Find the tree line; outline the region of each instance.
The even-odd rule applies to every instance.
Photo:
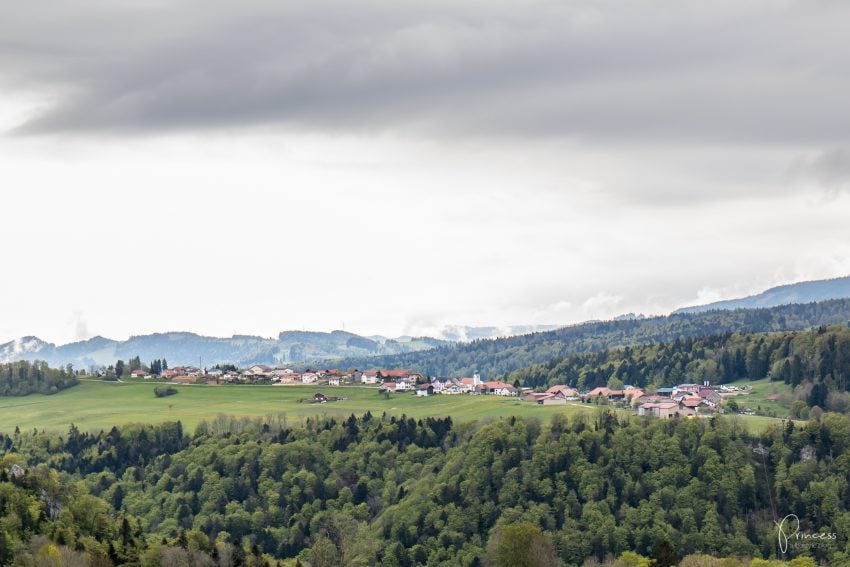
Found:
[[[763,309],[745,309],[688,314],[681,313],[644,319],[584,323],[551,331],[498,339],[480,340],[417,352],[390,356],[346,358],[327,363],[346,368],[407,368],[431,375],[456,377],[469,376],[477,372],[486,377],[493,377],[506,374],[515,370],[577,353],[596,352],[617,348],[729,333],[755,333],[802,330],[823,325],[843,324],[850,321],[850,299],[839,299],[807,304],[795,304]]]
[[[534,419],[507,418],[488,422],[458,424],[447,418],[414,419],[371,415],[315,419],[293,424],[282,416],[258,420],[218,417],[202,424],[189,436],[179,423],[126,426],[92,434],[73,427],[64,435],[33,431],[0,436],[0,565],[241,565],[380,566],[581,565],[587,561],[631,561],[654,558],[657,565],[671,565],[701,555],[779,559],[775,520],[792,513],[800,518],[802,532],[837,534],[826,546],[788,552],[834,565],[850,565],[850,418],[829,412],[801,427],[790,421],[761,434],[750,434],[732,418],[664,420],[633,418],[601,410],[593,415],[554,418],[547,426]],[[512,563],[519,555],[534,562]]]
[[[52,394],[78,384],[78,379],[71,365],[59,368],[51,368],[44,362],[19,361],[8,363],[0,363],[0,396],[22,396],[34,393]]]
[[[788,384],[794,388],[797,399],[809,406],[843,412],[850,408],[850,327],[846,325],[823,326],[811,331],[762,333],[731,333],[699,338],[683,338],[667,343],[630,347],[595,353],[574,354],[511,372],[504,376],[505,380],[536,388],[542,388],[557,384],[567,384],[583,390],[612,383],[629,384],[644,388],[668,387],[683,383],[725,383],[743,379],[756,380],[766,378]]]

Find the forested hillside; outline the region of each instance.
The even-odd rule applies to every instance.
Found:
[[[401,367],[419,371],[434,376],[449,376],[458,377],[478,372],[487,377],[492,377],[575,353],[600,351],[625,346],[674,341],[679,338],[708,336],[724,333],[748,333],[804,329],[817,326],[850,322],[850,298],[816,303],[788,305],[766,309],[754,309],[693,314],[677,314],[640,320],[625,320],[582,324],[553,331],[492,340],[484,340],[422,352],[383,357],[350,358],[333,361],[334,365],[347,368]]]
[[[583,390],[605,385],[612,379],[637,386],[671,386],[682,383],[701,383],[706,380],[716,384],[743,379],[758,380],[766,377],[794,386],[809,405],[845,412],[850,406],[850,327],[843,325],[808,331],[746,334],[732,333],[707,337],[678,339],[673,342],[624,348],[596,353],[575,354],[508,373],[505,378],[510,382],[517,380],[525,386],[540,387],[557,384],[568,384]]]
[[[78,381],[71,367],[66,367],[57,369],[51,368],[44,362],[36,362],[20,361],[11,363],[0,363],[0,396],[21,396],[33,393],[52,394],[69,387],[76,385]]]
[[[94,557],[96,565],[262,565],[295,557],[314,566],[513,565],[509,551],[534,558],[534,565],[572,565],[629,552],[671,560],[695,553],[769,557],[777,555],[775,519],[793,512],[800,517],[803,531],[836,533],[836,537],[806,552],[833,565],[846,564],[850,531],[850,418],[830,413],[800,429],[790,424],[753,438],[731,419],[689,420],[618,419],[614,414],[601,411],[593,417],[555,420],[545,427],[535,420],[505,419],[486,424],[458,425],[447,419],[414,420],[372,416],[313,421],[293,428],[280,418],[257,422],[216,419],[188,437],[178,424],[127,427],[93,435],[73,428],[63,437],[30,431],[0,437],[0,564],[31,564],[37,558],[56,558],[55,564],[80,565]]]

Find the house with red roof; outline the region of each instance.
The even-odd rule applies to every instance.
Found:
[[[625,398],[626,394],[624,390],[615,390],[604,387],[598,387],[585,394],[585,398],[593,399],[599,396],[606,398],[610,401],[621,400]]]
[[[579,392],[575,389],[565,385],[556,385],[547,389],[546,392],[563,398],[566,400],[577,400],[579,397]]]

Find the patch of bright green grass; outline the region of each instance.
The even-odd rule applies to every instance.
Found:
[[[570,403],[566,405],[543,406],[513,398],[494,396],[448,395],[418,397],[411,393],[390,394],[389,399],[378,393],[375,387],[360,387],[232,385],[225,386],[177,385],[179,394],[162,398],[155,397],[153,390],[159,383],[84,381],[77,386],[50,396],[36,394],[23,397],[0,397],[0,432],[11,432],[17,426],[23,429],[44,429],[63,432],[73,423],[82,430],[99,430],[129,423],[155,423],[180,420],[190,433],[201,420],[210,420],[221,414],[251,418],[282,415],[292,422],[300,422],[309,417],[346,417],[351,414],[361,415],[369,411],[373,414],[407,415],[415,418],[451,416],[453,420],[461,422],[512,416],[537,418],[547,422],[555,415],[591,415],[601,408],[592,404]],[[761,416],[736,416],[738,422],[751,431],[758,432],[778,423],[779,419]],[[316,392],[348,399],[316,405],[310,402]],[[763,385],[752,382],[754,389],[750,397],[754,400],[764,393]],[[619,410],[625,415],[632,415],[633,410]]]
[[[202,420],[214,418],[217,414],[256,417],[282,414],[296,422],[311,416],[345,417],[353,413],[359,415],[369,411],[376,415],[384,413],[414,417],[449,416],[458,421],[469,421],[507,416],[535,416],[547,422],[555,414],[571,414],[595,411],[595,407],[576,404],[561,406],[542,406],[517,399],[494,396],[446,395],[417,397],[412,393],[399,393],[384,397],[373,387],[358,387],[231,385],[225,386],[177,385],[178,395],[156,398],[152,390],[159,384],[83,381],[77,386],[50,396],[36,394],[23,397],[0,397],[0,432],[11,432],[17,425],[22,429],[33,428],[64,431],[73,423],[83,430],[109,429],[114,425],[130,423],[152,423],[181,420],[189,432]],[[349,399],[321,404],[309,403],[316,392]]]
[[[781,382],[773,382],[766,378],[759,380],[740,380],[729,384],[740,387],[748,384],[751,388],[748,392],[739,394],[729,399],[734,399],[741,409],[747,407],[780,418],[788,417],[791,403],[793,399],[791,386]],[[779,395],[779,400],[768,400],[768,396]]]

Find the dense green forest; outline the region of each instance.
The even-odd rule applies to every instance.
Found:
[[[682,383],[701,383],[706,379],[715,384],[744,379],[761,379],[766,377],[791,385],[809,405],[844,412],[850,407],[847,392],[850,388],[850,330],[847,325],[818,328],[812,331],[743,334],[733,333],[707,337],[678,339],[673,342],[624,348],[596,353],[575,354],[508,373],[504,379],[513,383],[516,379],[525,386],[536,387],[565,384],[584,389],[605,385],[611,380],[643,387],[671,386]]]
[[[420,352],[390,356],[341,359],[328,364],[346,368],[407,368],[435,376],[468,376],[478,371],[483,377],[493,377],[574,353],[602,351],[620,347],[662,342],[670,342],[680,338],[709,336],[728,332],[747,333],[798,330],[825,325],[850,322],[850,298],[813,303],[788,305],[764,309],[746,309],[731,311],[715,311],[697,314],[681,314],[645,319],[586,323],[552,331],[492,340],[482,340]]]
[[[801,519],[801,531],[834,534],[819,545],[790,549],[792,555],[809,555],[834,565],[849,565],[850,505],[850,418],[830,412],[800,428],[790,423],[754,437],[731,418],[664,420],[625,417],[602,410],[593,416],[554,419],[549,425],[513,418],[478,424],[457,424],[439,417],[422,420],[368,415],[341,420],[321,419],[295,425],[278,418],[257,421],[216,418],[188,436],[178,422],[159,426],[129,426],[92,435],[72,427],[65,436],[33,431],[0,436],[0,565],[265,565],[289,558],[315,567],[333,565],[573,565],[636,553],[667,565],[691,554],[774,558],[778,553],[775,520],[793,512]]]
[[[52,394],[69,387],[76,385],[78,381],[71,366],[57,369],[49,368],[45,362],[36,362],[20,361],[8,363],[0,363],[0,396],[21,396],[35,393]]]

